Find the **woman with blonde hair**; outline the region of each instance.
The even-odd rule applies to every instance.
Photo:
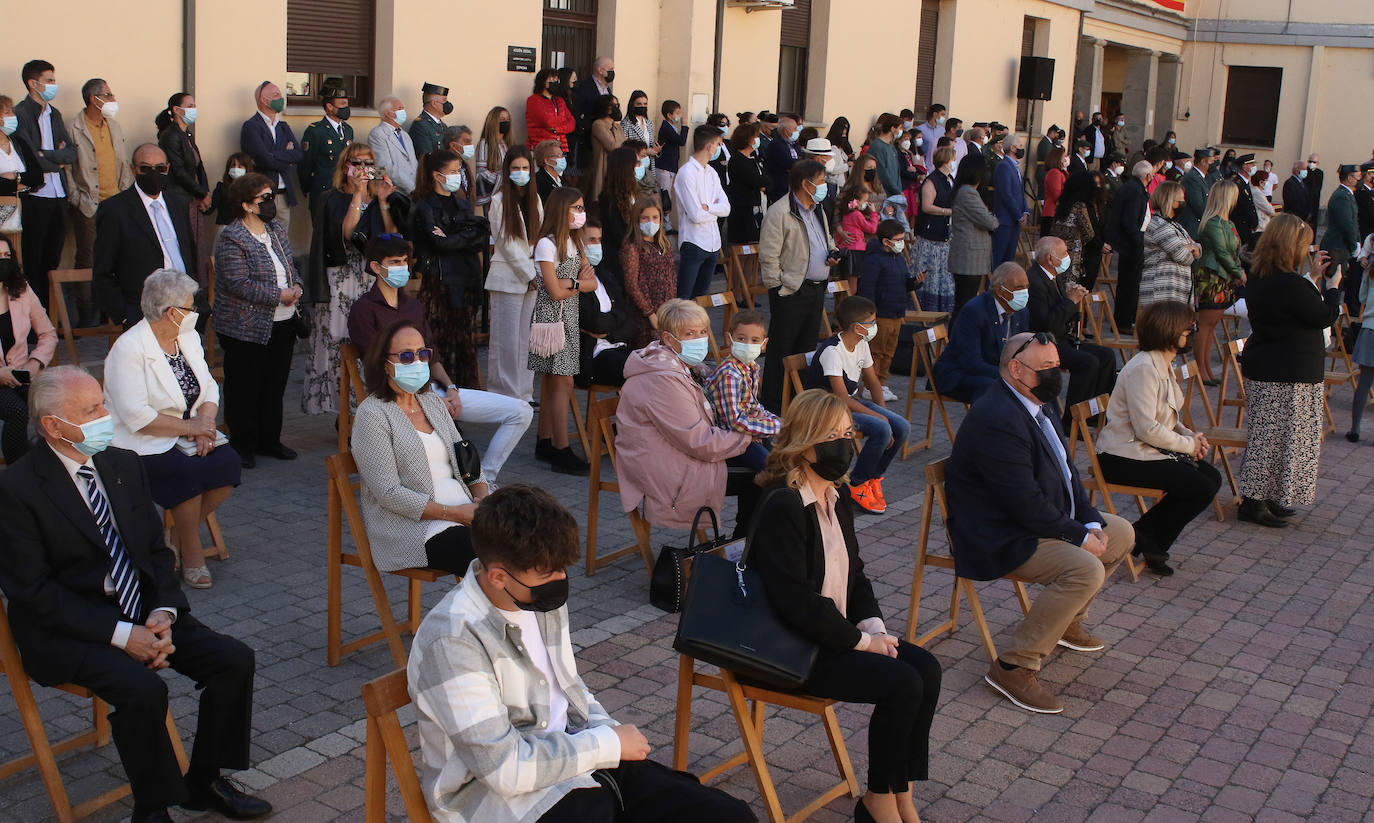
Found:
[[[631,215],[630,227],[620,252],[624,291],[637,308],[640,333],[633,346],[639,348],[649,343],[656,323],[656,314],[660,306],[676,296],[677,284],[676,264],[672,247],[664,230],[664,214],[657,197],[642,197],[636,202]]]
[[[476,148],[476,205],[487,206],[499,185],[506,154],[510,146],[511,115],[505,107],[495,106],[487,113]]]
[[[759,482],[768,490],[757,512],[748,559],[763,579],[769,603],[782,621],[820,647],[807,682],[799,690],[805,694],[874,706],[868,733],[869,756],[868,789],[855,805],[854,820],[890,823],[919,819],[911,794],[913,781],[928,779],[929,734],[940,692],[941,668],[933,654],[888,634],[858,548],[850,499],[836,488],[845,483],[855,455],[853,421],[843,398],[823,390],[807,390],[792,399]]]
[[[1238,191],[1235,185],[1212,185],[1200,222],[1199,239],[1201,254],[1194,264],[1193,275],[1199,329],[1195,340],[1194,350],[1199,374],[1205,386],[1215,386],[1220,381],[1212,376],[1210,355],[1215,335],[1215,328],[1225,310],[1236,302],[1236,288],[1247,281],[1239,259],[1240,240],[1235,226],[1229,218],[1237,201]]]
[[[1184,201],[1184,190],[1180,183],[1168,181],[1159,184],[1150,196],[1151,214],[1144,237],[1144,260],[1139,301],[1140,308],[1154,302],[1173,301],[1191,304],[1192,290],[1192,265],[1201,254],[1201,247],[1192,241],[1186,230],[1175,218]]]

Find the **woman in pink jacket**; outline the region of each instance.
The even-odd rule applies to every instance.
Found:
[[[708,350],[709,317],[702,307],[691,301],[673,299],[664,303],[657,312],[656,340],[630,356],[624,368],[625,384],[621,391],[617,414],[617,468],[622,504],[627,512],[644,503],[644,517],[653,525],[687,530],[700,507],[709,507],[719,515],[727,492],[739,496],[735,536],[745,535],[758,491],[751,471],[740,469],[727,487],[727,460],[742,455],[752,441],[749,435],[718,427],[694,367],[702,363]]]
[[[4,427],[0,439],[0,450],[7,464],[12,464],[28,451],[28,423],[27,392],[29,380],[37,375],[53,358],[58,340],[55,330],[33,289],[29,287],[14,258],[9,238],[0,234],[0,426]],[[27,343],[31,330],[37,335],[37,343],[32,350]]]

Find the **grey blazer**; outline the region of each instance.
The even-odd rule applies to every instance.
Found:
[[[396,403],[369,396],[358,406],[352,432],[352,449],[361,477],[362,513],[375,564],[381,572],[428,566],[425,548],[426,521],[421,519],[425,505],[433,499],[433,481],[419,433]],[[442,399],[430,390],[417,396],[430,426],[450,445],[459,441],[459,433]],[[448,456],[455,478],[462,482],[456,455],[450,446]],[[487,482],[483,475],[474,484]]]
[[[986,207],[975,187],[963,185],[956,189],[951,218],[951,236],[948,255],[948,269],[951,273],[981,276],[990,273],[992,266],[991,232],[998,227],[997,219]]]

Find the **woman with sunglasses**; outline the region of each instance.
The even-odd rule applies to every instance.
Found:
[[[363,360],[364,383],[370,388],[369,395],[358,407],[352,432],[352,451],[359,468],[363,517],[375,564],[382,572],[419,567],[438,568],[462,577],[474,557],[469,528],[478,503],[488,494],[488,484],[481,472],[465,481],[455,446],[462,440],[444,401],[431,390],[430,361],[434,354],[413,320],[396,320],[373,340]]]
[[[297,307],[303,291],[285,229],[275,219],[274,184],[264,175],[250,172],[234,180],[227,188],[226,201],[238,217],[220,232],[213,251],[216,297],[212,320],[224,357],[224,418],[231,431],[230,443],[245,468],[254,468],[257,453],[284,459],[294,458],[296,453],[281,443],[282,405],[294,348]]]
[[[310,323],[311,354],[304,379],[301,404],[304,414],[337,413],[341,364],[339,347],[348,340],[347,323],[352,304],[374,284],[362,253],[369,237],[384,234],[400,234],[407,224],[405,212],[409,201],[397,191],[383,168],[378,167],[372,149],[364,142],[353,142],[341,153],[333,175],[333,188],[325,194],[314,223],[310,258],[311,266],[305,303],[312,303]]]
[[[1110,483],[1164,490],[1166,494],[1134,523],[1136,540],[1132,554],[1143,557],[1149,569],[1162,577],[1174,574],[1167,562],[1170,548],[1185,526],[1212,503],[1222,480],[1217,470],[1205,460],[1211,447],[1204,435],[1186,428],[1178,417],[1185,396],[1171,368],[1175,356],[1188,350],[1190,336],[1198,329],[1190,305],[1173,299],[1149,303],[1141,308],[1136,325],[1140,351],[1120,371],[1107,408],[1107,422],[1096,443],[1103,477]]]

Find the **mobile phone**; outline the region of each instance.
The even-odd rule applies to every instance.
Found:
[[[31,382],[31,376],[28,370],[15,369],[11,373],[17,381],[22,385],[29,385]]]

